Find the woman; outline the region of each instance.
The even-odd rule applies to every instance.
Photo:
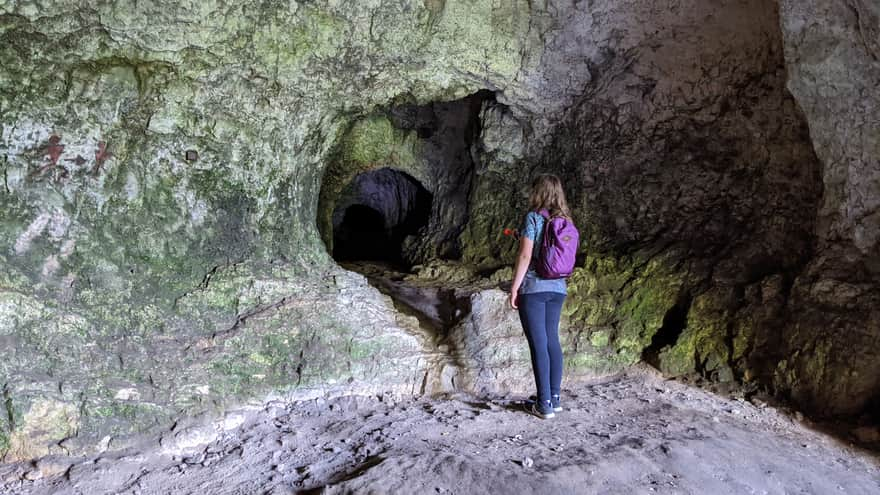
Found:
[[[554,411],[562,411],[560,404],[560,392],[563,364],[563,357],[558,332],[558,327],[563,303],[567,293],[565,279],[541,279],[536,273],[534,267],[539,254],[544,228],[545,219],[540,212],[545,209],[549,217],[562,216],[571,218],[560,179],[553,175],[540,175],[532,183],[529,199],[530,210],[525,219],[520,236],[520,247],[515,267],[509,302],[512,309],[518,309],[522,325],[528,341],[537,391],[535,402],[527,407],[527,411],[543,419],[555,417]]]

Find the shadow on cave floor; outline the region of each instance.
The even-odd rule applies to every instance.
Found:
[[[778,411],[812,431],[832,437],[854,449],[859,449],[864,455],[872,455],[880,459],[880,416],[873,409],[857,418],[853,417],[823,418],[811,417],[798,410],[791,402],[762,390],[736,382],[718,382],[695,375],[685,375],[667,380],[700,389],[723,398],[745,402],[762,409],[768,408]],[[653,363],[643,359],[641,365],[650,367],[653,372],[663,374]]]

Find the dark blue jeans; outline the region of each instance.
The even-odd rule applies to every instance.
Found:
[[[533,370],[536,384],[538,401],[549,401],[551,395],[559,395],[561,384],[563,365],[563,356],[559,338],[558,329],[562,307],[566,296],[560,293],[550,292],[535,293],[519,295],[518,300],[519,313],[522,325],[529,344]]]

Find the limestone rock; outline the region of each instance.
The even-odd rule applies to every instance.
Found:
[[[871,1],[837,2],[822,0],[793,1],[782,0],[782,28],[785,38],[785,51],[789,76],[788,86],[802,108],[810,124],[810,133],[816,153],[823,163],[824,194],[816,231],[824,248],[838,243],[840,248],[853,249],[862,256],[876,255],[880,241],[880,158],[880,136],[876,131],[876,120],[880,112],[880,97],[876,91],[880,80],[880,6]]]
[[[437,342],[361,276],[341,270],[331,259],[334,208],[350,199],[344,192],[359,174],[388,167],[408,174],[435,197],[426,226],[402,241],[406,260],[452,285],[483,279],[497,287],[517,247],[502,229],[519,227],[526,207],[523,189],[538,170],[563,176],[583,239],[583,256],[571,282],[563,334],[572,377],[615,372],[646,357],[671,374],[701,373],[716,380],[743,379],[771,386],[811,410],[855,414],[876,394],[878,194],[877,90],[877,8],[868,2],[782,1],[781,8],[771,0],[657,2],[484,0],[337,2],[107,2],[13,0],[0,3],[0,212],[0,389],[9,414],[0,416],[0,453],[12,458],[42,455],[62,440],[74,453],[90,451],[113,431],[113,446],[124,446],[126,436],[167,427],[178,414],[220,413],[239,403],[357,393],[420,393],[432,372],[446,386],[482,391],[528,386],[527,360],[514,314],[504,308],[504,292],[484,287],[468,296],[471,315],[453,325],[448,343]]]
[[[876,124],[880,116],[880,44],[880,5],[869,1],[835,2],[823,0],[792,1],[782,0],[781,12],[789,88],[806,115],[814,148],[822,163],[824,189],[816,226],[817,254],[795,282],[790,301],[792,321],[785,327],[783,359],[776,371],[774,382],[779,389],[813,411],[823,414],[857,414],[876,401],[880,378],[875,371],[880,352],[877,336],[880,332],[880,290],[880,139]]]
[[[466,390],[472,390],[479,393],[508,393],[512,391],[528,391],[534,388],[534,379],[532,375],[528,346],[517,313],[508,306],[508,293],[498,290],[488,290],[475,293],[470,296],[470,313],[455,327],[451,330],[448,338],[455,362],[462,368],[461,387]]]

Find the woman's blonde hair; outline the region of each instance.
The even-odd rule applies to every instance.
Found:
[[[571,218],[571,214],[560,179],[556,176],[551,174],[543,174],[538,176],[533,180],[531,190],[529,196],[529,203],[530,209],[537,211],[543,209],[549,210],[550,216],[562,216]]]

